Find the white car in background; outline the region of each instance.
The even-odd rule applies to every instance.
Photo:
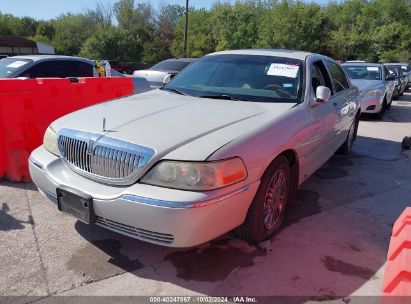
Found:
[[[32,152],[29,162],[31,176],[38,189],[62,211],[86,223],[93,224],[145,241],[173,247],[190,247],[206,242],[233,229],[238,237],[256,243],[267,239],[282,226],[286,205],[294,200],[298,186],[317,170],[338,150],[349,153],[356,136],[360,112],[357,88],[351,85],[340,66],[332,58],[312,53],[283,50],[239,50],[214,53],[202,58],[179,74],[163,88],[89,107],[63,117],[53,122],[45,133],[43,145]]]
[[[364,63],[357,62],[353,63],[344,63],[342,66],[353,85],[357,86],[360,92],[361,100],[361,113],[370,113],[383,115],[387,109],[391,107],[395,86],[394,82],[395,78],[384,65],[373,63]]]
[[[163,84],[163,82],[167,75],[170,79],[172,78],[189,65],[197,60],[196,58],[176,58],[172,59],[168,59],[160,62],[156,64],[150,68],[145,70],[138,70],[133,72],[133,76],[141,77],[146,78],[152,88],[160,88]]]

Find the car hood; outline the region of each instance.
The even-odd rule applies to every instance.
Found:
[[[206,99],[180,95],[160,90],[155,90],[144,93],[103,103],[83,109],[65,116],[54,122],[52,126],[57,132],[63,128],[78,130],[108,136],[154,149],[157,155],[164,155],[180,147],[218,131],[226,141],[217,143],[212,140],[203,147],[203,155],[208,155],[231,140],[245,134],[259,125],[255,121],[259,116],[269,112],[270,119],[275,118],[290,109],[294,104],[290,103],[284,103],[276,104]],[[248,120],[251,121],[245,132],[244,126],[233,135],[232,129],[229,134],[224,134],[224,129]],[[103,132],[103,122],[105,118],[105,125],[107,132]]]
[[[351,79],[351,83],[357,87],[359,89],[360,93],[371,90],[379,88],[384,87],[384,85],[383,81],[379,80],[373,80],[355,79]]]

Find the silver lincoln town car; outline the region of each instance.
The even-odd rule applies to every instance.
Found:
[[[319,168],[338,150],[348,154],[355,139],[360,111],[358,90],[350,83],[341,67],[333,59],[317,54],[284,50],[236,50],[210,54],[197,61],[160,89],[95,105],[67,115],[53,122],[44,134],[44,144],[31,153],[29,162],[32,179],[43,194],[57,205],[58,209],[88,224],[95,224],[122,234],[157,244],[176,247],[189,247],[203,243],[234,229],[238,237],[256,243],[269,238],[282,224],[286,205],[294,200],[298,186]]]

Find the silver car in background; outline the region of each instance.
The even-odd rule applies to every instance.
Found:
[[[156,64],[150,68],[145,70],[140,70],[134,71],[133,76],[141,77],[146,78],[152,88],[159,88],[163,85],[163,81],[167,75],[171,79],[190,64],[196,61],[196,58],[176,58],[174,59],[168,59],[160,62]]]
[[[214,53],[202,58],[179,74],[163,88],[85,108],[54,121],[45,133],[43,145],[32,152],[29,162],[31,176],[38,189],[62,211],[86,223],[94,224],[145,241],[172,247],[189,247],[204,243],[233,229],[238,237],[256,243],[268,238],[282,226],[286,206],[295,199],[298,186],[317,170],[338,150],[348,154],[356,137],[360,112],[357,87],[352,86],[340,66],[331,58],[317,54],[285,50],[240,50]]]
[[[384,64],[384,66],[386,66],[390,73],[394,75],[395,77],[394,83],[395,83],[394,99],[398,99],[398,97],[403,95],[406,89],[406,85],[408,76],[407,77],[403,71],[403,70],[399,64]]]
[[[384,65],[372,63],[343,63],[342,67],[350,79],[351,83],[356,86],[357,86],[360,92],[361,113],[371,113],[384,114],[385,111],[391,107],[395,87],[394,82],[395,78]]]
[[[385,65],[389,67],[390,66],[396,66],[401,68],[403,73],[405,86],[405,90],[410,90],[411,84],[411,64],[407,63],[386,63]]]

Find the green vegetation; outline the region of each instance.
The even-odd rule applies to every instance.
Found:
[[[339,60],[360,59],[370,61],[411,61],[411,0],[360,0],[330,1],[327,5],[321,6],[317,4],[295,0],[243,0],[232,4],[217,0],[210,10],[191,8],[189,16],[188,56],[198,57],[214,51],[243,48],[288,48],[322,53]],[[157,10],[148,2],[139,2],[132,0],[118,0],[112,8],[99,2],[95,8],[79,14],[64,14],[53,20],[35,20],[29,17],[18,18],[8,14],[0,14],[0,35],[13,34],[53,44],[59,54],[83,56],[96,59],[113,59],[151,64],[172,56],[183,57],[184,23],[184,8],[178,5],[164,5]]]

